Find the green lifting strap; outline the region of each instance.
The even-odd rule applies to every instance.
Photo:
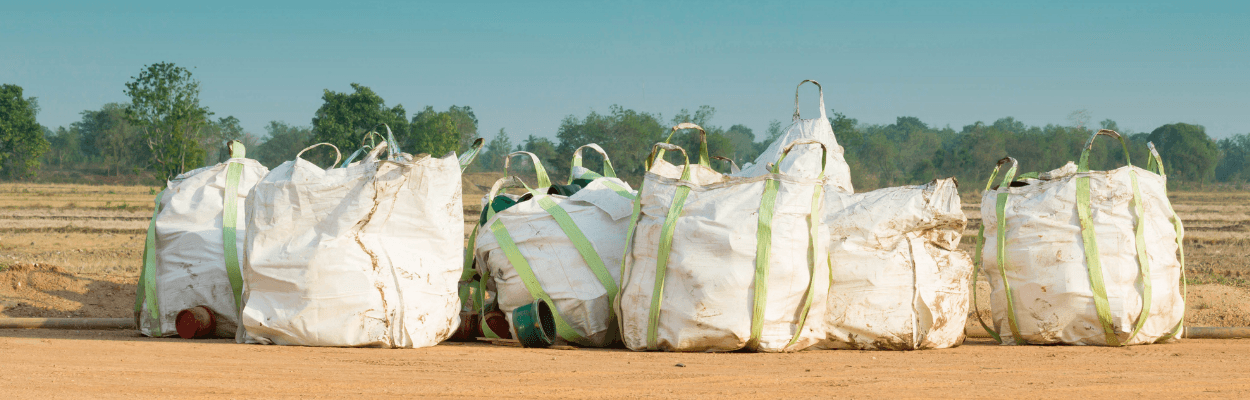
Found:
[[[606,269],[605,265],[592,244],[564,209],[554,202],[548,195],[534,192],[539,205],[551,215],[572,243],[606,291],[609,298],[615,298],[619,290],[614,279]]]
[[[768,278],[769,278],[772,231],[772,219],[774,215],[777,193],[780,183],[775,177],[770,175],[765,181],[765,185],[758,213],[756,261],[755,266],[753,302],[750,343],[758,343],[761,337],[763,321],[766,310]]]
[[[1149,261],[1145,245],[1144,233],[1146,220],[1138,181],[1136,173],[1133,169],[1129,169],[1130,179],[1133,191],[1133,205],[1137,221],[1135,228],[1135,243],[1141,279],[1143,283],[1142,302],[1142,309],[1134,328],[1126,342],[1131,342],[1142,328],[1150,313],[1153,300],[1152,293],[1152,284]]]
[[[674,196],[660,233],[661,234],[657,256],[657,263],[655,269],[655,279],[649,312],[647,336],[647,350],[658,350],[658,327],[667,270],[667,264],[671,249],[676,223],[681,214],[690,190],[689,181],[691,173],[689,158],[685,150],[680,147],[666,144],[656,144],[653,148],[651,160],[655,160],[662,156],[663,148],[673,148],[681,152],[685,161],[683,171],[680,177],[679,185],[675,190]],[[640,199],[635,205],[635,216],[631,222],[630,233],[634,230],[634,225],[640,212]]]
[[[676,222],[682,211],[691,188],[683,184],[676,189],[674,198],[662,227],[657,260],[655,282],[653,290],[648,321],[648,350],[658,350],[658,327],[667,270],[667,264],[671,250]]]
[[[973,296],[973,307],[975,308],[978,322],[993,338],[999,344],[1003,343],[1001,336],[995,329],[985,322],[979,311],[979,303],[976,284],[983,266],[983,251],[985,239],[984,231],[985,229],[984,218],[979,228],[978,235],[975,242],[974,271],[971,284],[971,289]],[[1003,164],[1010,161],[1014,163],[1014,159],[1007,157],[999,161],[988,180],[984,191],[991,190],[993,183]],[[1010,298],[1010,290],[1008,286],[1006,292]],[[1006,277],[1004,273],[1003,278],[1005,284],[1006,282]],[[1003,261],[999,261],[1000,265]]]
[[[605,265],[592,244],[564,209],[547,195],[531,188],[521,182],[539,204],[557,223],[587,264],[591,271],[604,288],[609,298],[614,300],[619,290],[615,281],[607,270]],[[545,299],[559,320],[559,310],[537,282],[537,278],[501,222],[497,220],[490,226],[510,262],[518,272],[533,297]],[[563,333],[556,329],[561,336],[570,341],[585,342],[584,338],[570,329]],[[535,158],[534,163],[541,176],[546,176],[539,161]],[[610,308],[609,313],[611,319],[615,319],[614,313]],[[526,265],[519,265],[518,260]]]
[[[575,179],[582,179],[593,180],[604,177],[613,178],[617,178],[607,153],[599,146],[593,143],[582,146],[575,150],[572,166],[581,168],[583,160],[581,154],[581,150],[588,147],[594,149],[602,155],[603,159],[603,167],[604,171],[602,175],[588,170],[579,176],[570,176],[568,183],[572,184]],[[603,180],[604,185],[618,194],[623,197],[632,200],[638,199],[631,191],[615,183],[611,180]]]
[[[156,261],[156,242],[155,223],[161,209],[161,201],[165,190],[163,190],[156,195],[154,202],[154,212],[148,228],[145,243],[142,269],[136,297],[135,309],[136,319],[142,318],[142,309],[145,305],[148,311],[148,316],[153,322],[156,327],[157,336],[161,335],[160,328],[160,314],[155,275]],[[136,321],[138,328],[142,327],[138,320]]]
[[[1170,219],[1174,226],[1181,270],[1181,281],[1182,295],[1183,299],[1187,299],[1187,283],[1185,267],[1185,259],[1183,247],[1183,241],[1184,235],[1182,222],[1168,201],[1166,205],[1170,214]],[[1164,178],[1166,183],[1166,175],[1161,157],[1152,142],[1147,142],[1149,153],[1147,167],[1148,170],[1157,174]],[[1182,314],[1182,318],[1171,332],[1157,340],[1162,341],[1171,339],[1182,333],[1184,324],[1184,314]],[[1164,189],[1166,192],[1166,185]]]
[[[1026,344],[1020,332],[1014,306],[1014,296],[1011,290],[1007,277],[1006,264],[1006,232],[1005,209],[1008,198],[1008,191],[1002,189],[1009,188],[1017,167],[1013,165],[1005,175],[1000,187],[1001,192],[997,196],[996,206],[997,228],[997,241],[996,245],[998,266],[1003,280],[1008,308],[1009,326],[1016,344]]]
[[[591,144],[584,145],[575,150],[572,162],[572,167],[582,167],[583,161],[581,154],[581,150],[588,147],[600,153],[603,158],[603,169],[604,171],[602,176],[615,178],[616,176],[614,169],[605,151],[601,147],[593,143]],[[576,177],[570,176],[569,183],[571,183]]]
[[[671,143],[671,139],[677,130],[686,129],[697,129],[700,133],[700,148],[698,164],[711,168],[706,139],[706,131],[701,127],[692,123],[682,123],[672,128],[669,134],[663,143],[667,144]],[[665,153],[664,149],[653,150],[653,154],[649,159],[646,168],[649,169],[654,164],[655,160],[662,159]]]
[[[238,214],[238,188],[244,164],[232,162],[227,167],[226,185],[224,194],[223,223],[223,238],[224,252],[223,257],[234,300],[236,316],[242,311],[243,304],[242,297],[243,279],[241,274],[238,256],[236,233]]]
[[[1106,338],[1107,344],[1111,346],[1121,346],[1122,344],[1114,330],[1102,271],[1102,267],[1091,215],[1092,213],[1090,178],[1088,174],[1077,177],[1077,189],[1076,196],[1078,217],[1080,221],[1082,238],[1085,246],[1086,260],[1089,272],[1096,310]],[[1130,178],[1134,192],[1134,205],[1139,220],[1135,230],[1140,276],[1143,282],[1142,311],[1128,340],[1134,337],[1149,316],[1151,300],[1151,280],[1149,274],[1148,258],[1145,254],[1141,198],[1135,172],[1130,168]],[[1122,146],[1126,164],[1132,166],[1128,149],[1122,136],[1112,130],[1103,129],[1095,133],[1084,146],[1078,164],[1078,173],[1089,173],[1088,161],[1089,153],[1097,137],[1103,135],[1118,139]]]
[[[801,336],[813,300],[815,287],[814,283],[817,254],[823,254],[822,242],[819,238],[819,227],[822,220],[823,186],[818,184],[814,188],[812,206],[808,221],[809,227],[809,283],[806,291],[803,309],[793,337],[787,344],[787,348],[795,344]],[[830,274],[832,274],[831,265],[829,263]]]
[[[458,157],[458,162],[462,173],[464,171],[469,167],[479,154],[485,140],[477,137],[471,145],[469,150]]]
[[[487,196],[488,201],[484,208],[482,217],[474,227],[464,251],[464,262],[461,276],[459,280],[458,296],[463,304],[472,300],[471,308],[477,309],[482,317],[481,326],[487,337],[498,338],[499,336],[489,329],[485,321],[485,283],[489,278],[489,271],[485,270],[481,271],[481,277],[477,280],[473,280],[474,271],[476,238],[480,227],[493,218],[496,213],[493,207],[493,202],[498,191],[506,187],[523,187],[530,189],[518,178],[505,176],[494,184]],[[518,155],[528,155],[532,160],[540,188],[550,186],[550,181],[543,166],[537,156],[529,152],[517,151],[505,156],[505,172],[507,171],[512,157]],[[472,161],[476,154],[467,153],[460,158],[462,170]],[[475,150],[480,150],[480,138],[474,142]],[[515,186],[518,181],[521,186]]]
[[[527,261],[520,252],[504,225],[499,221],[495,221],[490,227],[506,257],[517,272],[529,292],[534,298],[543,300],[549,305],[554,316],[557,327],[557,334],[566,340],[577,343],[587,343],[586,339],[577,333],[561,316],[553,301],[541,286]]]
[[[787,348],[795,344],[801,336],[807,318],[810,311],[810,307],[814,294],[814,284],[817,254],[823,254],[823,247],[819,238],[819,227],[822,220],[821,216],[823,208],[823,184],[817,183],[813,188],[813,197],[808,219],[809,231],[808,261],[809,271],[809,281],[801,314],[793,336],[786,346]],[[777,163],[774,163],[772,173],[779,174],[781,162],[795,146],[803,144],[815,144],[820,146],[822,151],[822,162],[821,171],[817,176],[818,181],[823,180],[826,167],[828,154],[827,149],[822,143],[814,140],[799,140],[787,145]],[[754,313],[753,315],[753,332],[755,328]],[[771,216],[768,228],[771,232]],[[765,198],[769,197],[766,186]],[[776,193],[774,189],[773,197],[775,202]],[[830,273],[832,276],[832,267],[830,263]],[[760,255],[757,251],[757,263]],[[760,214],[764,213],[762,206]],[[758,339],[757,335],[752,339]]]
[[[625,243],[620,269],[620,276],[623,282],[626,280],[626,268],[627,260],[632,249],[632,244],[637,224],[640,218],[641,210],[641,191],[640,189],[639,196],[635,197],[632,203],[632,212],[626,234]],[[614,306],[619,306],[619,301]]]
[[[1019,320],[1016,316],[1016,305],[1015,296],[1011,291],[1011,284],[1007,279],[1007,200],[1008,192],[1005,190],[998,193],[998,198],[994,208],[998,221],[998,236],[995,244],[998,256],[998,272],[1003,278],[1003,287],[1007,296],[1007,321],[1011,331],[1011,335],[1017,344],[1025,344],[1025,340],[1020,334],[1020,327]],[[1015,174],[1017,168],[1013,166],[1007,172],[999,189],[1010,187],[1011,183],[1011,176]]]
[[[490,279],[489,270],[483,269],[481,278],[471,283],[472,287],[477,289],[473,291],[473,299],[478,310],[480,328],[486,338],[498,339],[503,337],[492,330],[487,322],[486,315],[486,309],[487,305],[485,299],[486,290],[485,283]]]
[[[462,269],[461,282],[466,282],[471,280],[474,274],[473,266],[475,254],[474,255],[475,240],[479,230],[479,224],[475,224],[468,240],[465,251],[464,261]],[[485,207],[489,208],[490,204]]]

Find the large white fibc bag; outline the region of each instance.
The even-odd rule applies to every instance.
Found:
[[[457,281],[462,264],[464,232],[461,196],[461,169],[454,154],[439,158],[423,154],[414,156],[398,152],[390,142],[375,147],[362,161],[328,171],[298,157],[281,165],[259,182],[247,199],[248,215],[245,305],[237,342],[313,346],[371,346],[403,348],[432,346],[449,337],[460,323]],[[382,150],[390,154],[383,160]]]
[[[832,239],[829,249],[831,276],[826,314],[828,338],[832,348],[856,349],[903,350],[946,348],[962,344],[969,305],[969,280],[973,271],[972,259],[957,248],[967,221],[962,210],[956,182],[949,178],[922,185],[888,188],[860,194],[848,194],[836,189],[826,190],[826,222]]]
[[[822,243],[827,231],[820,222],[824,177],[818,173],[805,177],[774,173],[752,178],[733,177],[715,172],[703,158],[698,164],[673,165],[664,160],[658,149],[686,152],[680,147],[659,142],[652,154],[653,162],[646,175],[635,207],[618,304],[624,344],[632,350],[706,351],[730,351],[742,349],[771,352],[803,350],[824,339],[823,321],[828,279],[827,254]],[[817,141],[791,143],[782,154],[800,144],[820,145]],[[701,129],[693,124],[681,124],[673,129]]]
[[[239,267],[243,257],[244,236],[240,232],[246,225],[243,201],[251,189],[269,170],[256,161],[245,158],[243,145],[235,141],[230,143],[231,158],[225,162],[183,173],[167,183],[167,188],[157,195],[155,212],[149,227],[144,254],[144,262],[136,294],[135,314],[139,331],[144,335],[158,337],[177,334],[175,323],[179,311],[199,306],[206,306],[215,316],[215,336],[231,337],[237,327],[242,283]]]
[[[502,187],[524,186],[532,197],[493,215],[479,231],[475,241],[476,268],[487,283],[487,289],[494,292],[497,306],[512,321],[512,310],[540,299],[548,303],[553,311],[557,335],[569,342],[590,346],[603,346],[613,343],[618,337],[611,305],[618,291],[621,261],[624,254],[626,231],[635,195],[625,182],[615,177],[605,153],[604,158],[605,172],[600,176],[580,167],[580,147],[575,153],[573,178],[591,179],[588,184],[570,196],[548,194],[549,180],[536,155],[519,151],[510,155],[529,155],[536,169],[539,185],[533,190],[514,177],[501,178],[492,188],[488,198],[493,199]],[[603,153],[597,145],[586,145],[591,148]],[[511,327],[515,338],[516,327]]]
[[[1185,308],[1181,282],[1183,267],[1177,254],[1183,230],[1167,199],[1165,176],[1129,165],[1109,171],[1089,171],[1088,156],[1095,139],[1101,134],[1124,141],[1115,131],[1101,130],[1085,145],[1078,164],[1071,163],[1037,177],[1015,180],[1015,159],[1007,158],[999,162],[995,175],[1006,162],[1013,163],[998,188],[987,188],[982,200],[984,249],[979,255],[989,276],[994,327],[986,329],[1003,344],[1080,344],[1113,346],[1162,342],[1180,337]],[[1128,161],[1127,145],[1123,153]]]
[[[849,193],[853,191],[849,167],[844,158],[844,150],[838,143],[832,127],[826,115],[822,89],[819,83],[813,80],[804,80],[798,85],[799,89],[805,83],[810,82],[817,86],[820,91],[820,106],[819,119],[801,119],[799,111],[799,93],[796,87],[795,108],[793,122],[782,135],[772,142],[756,159],[753,163],[740,171],[731,175],[741,177],[755,177],[771,173],[770,165],[781,161],[780,173],[797,176],[816,176],[822,169],[830,185],[840,188]],[[820,153],[816,148],[797,148],[782,162],[783,149],[789,144],[801,140],[815,140],[825,145],[829,152],[827,164]]]

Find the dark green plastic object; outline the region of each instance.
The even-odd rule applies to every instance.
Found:
[[[525,348],[543,348],[551,346],[554,342],[556,331],[554,316],[550,308],[545,301],[539,299],[532,303],[516,308],[512,314],[512,321],[520,342]]]

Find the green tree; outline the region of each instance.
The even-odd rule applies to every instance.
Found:
[[[1102,121],[1101,120],[1100,125],[1101,129],[1106,129],[1116,131],[1122,134],[1127,134],[1130,132],[1119,132],[1119,128],[1117,122],[1110,119],[1106,119]]]
[[[503,167],[503,159],[513,148],[512,142],[502,127],[495,137],[487,144],[485,150],[479,155],[475,165],[480,165],[483,170],[490,171],[502,171]]]
[[[410,147],[412,153],[427,153],[438,158],[459,149],[461,142],[461,135],[457,126],[457,115],[450,112],[439,112],[428,106],[420,112],[414,115],[410,126],[412,133],[409,141],[405,142],[405,146]]]
[[[1250,182],[1250,134],[1239,134],[1219,141],[1219,146],[1223,155],[1216,169],[1216,179],[1222,182],[1243,183]]]
[[[312,120],[313,143],[323,142],[332,144],[345,153],[350,153],[360,146],[362,139],[367,132],[375,131],[385,135],[387,130],[383,125],[389,126],[396,138],[401,144],[410,143],[409,128],[405,110],[402,105],[387,107],[384,100],[368,87],[352,82],[353,93],[341,93],[325,89],[323,95],[323,102]],[[327,163],[333,160],[332,154],[327,160],[326,153],[308,156],[320,163]]]
[[[785,133],[784,128],[779,120],[770,120],[767,130],[767,142],[765,143],[765,147],[772,142],[777,140],[781,135]]]
[[[44,132],[44,136],[49,144],[49,150],[43,154],[44,165],[56,165],[61,167],[78,162],[84,157],[80,150],[80,130],[71,125],[71,128],[59,127],[54,131],[49,129]]]
[[[282,121],[270,121],[266,127],[267,139],[256,148],[254,158],[264,165],[272,169],[286,161],[293,160],[298,153],[309,145],[313,137],[312,130],[308,127],[292,126]]]
[[[140,74],[127,84],[124,92],[132,100],[127,109],[128,120],[143,132],[143,138],[150,152],[152,166],[159,176],[167,180],[175,177],[185,171],[203,165],[205,153],[201,145],[201,131],[211,123],[208,118],[212,115],[208,108],[199,104],[200,83],[193,79],[190,71],[171,63],[162,62],[147,66]]]
[[[89,160],[97,160],[105,169],[106,174],[120,175],[124,170],[134,173],[150,164],[150,156],[142,131],[131,124],[127,116],[126,105],[115,103],[107,103],[99,110],[88,110],[81,112],[81,120],[72,125],[80,131],[82,152]]]
[[[37,123],[36,116],[40,110],[37,101],[34,97],[24,98],[21,86],[6,84],[0,87],[0,173],[9,178],[25,178],[33,176],[41,157],[49,148],[49,144],[44,135],[44,128]]]
[[[478,138],[478,128],[479,122],[470,106],[465,106],[461,107],[453,105],[449,108],[447,112],[454,122],[457,130],[460,135],[457,152],[462,153],[468,150],[474,140]]]
[[[619,177],[636,186],[641,183],[641,178],[645,172],[645,160],[649,155],[653,144],[664,139],[669,127],[663,124],[659,115],[636,111],[617,105],[611,105],[608,114],[600,114],[592,111],[581,120],[571,115],[563,120],[557,132],[557,154],[563,155],[554,161],[553,169],[567,171],[574,150],[583,145],[593,143],[600,145],[608,154]],[[584,166],[597,170],[597,166],[602,162],[599,156],[593,152],[584,152]]]
[[[1182,123],[1164,125],[1152,131],[1148,139],[1156,145],[1162,157],[1165,169],[1169,176],[1179,177],[1181,180],[1203,184],[1212,179],[1214,175],[1219,156],[1219,149],[1217,144],[1209,138],[1202,126]]]
[[[735,124],[723,133],[724,137],[731,143],[734,150],[734,154],[731,158],[740,165],[752,161],[758,156],[762,149],[757,148],[754,144],[755,137],[753,131],[749,128],[740,124]]]

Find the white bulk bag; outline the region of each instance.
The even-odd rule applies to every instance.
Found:
[[[830,347],[848,349],[910,350],[954,347],[962,343],[968,311],[969,281],[973,271],[972,259],[957,248],[967,221],[962,210],[956,182],[949,178],[922,185],[888,188],[860,194],[848,194],[836,188],[826,189],[826,223],[832,239],[829,254],[831,273],[826,321]]]
[[[1162,342],[1180,337],[1185,308],[1181,285],[1183,266],[1177,256],[1183,228],[1171,209],[1164,176],[1130,165],[1108,171],[1088,171],[1088,154],[1098,134],[1120,139],[1127,162],[1128,150],[1121,135],[1111,130],[1100,130],[1085,145],[1078,165],[1071,163],[1033,179],[1013,180],[1016,170],[1015,159],[1006,158],[999,162],[995,175],[1006,161],[1013,163],[998,188],[987,188],[981,203],[986,247],[979,255],[990,277],[994,329],[986,328],[1003,344],[1081,344],[1113,346]]]
[[[199,306],[207,306],[215,316],[216,336],[231,337],[237,327],[242,283],[239,266],[243,258],[244,237],[239,230],[247,226],[242,202],[253,187],[269,170],[255,160],[245,158],[245,148],[240,142],[232,141],[230,145],[231,158],[225,162],[183,173],[167,183],[167,188],[157,195],[154,214],[149,226],[144,255],[144,262],[136,294],[135,314],[139,331],[145,335],[155,337],[176,335],[176,316],[182,310]]]
[[[634,210],[617,308],[625,345],[632,350],[707,351],[731,351],[745,348],[764,352],[795,351],[810,347],[826,337],[822,329],[828,280],[827,256],[822,243],[827,231],[820,221],[824,176],[802,177],[777,173],[751,178],[731,177],[699,164],[673,165],[662,159],[659,149],[686,151],[682,147],[659,142],[652,151],[653,162],[646,175]],[[782,156],[795,146],[807,143],[824,146],[817,141],[800,141],[787,146]],[[673,129],[702,129],[688,122]]]
[[[387,143],[380,144],[362,161],[343,168],[324,170],[298,156],[271,171],[248,198],[247,261],[243,269],[246,283],[243,325],[236,340],[248,343],[320,346],[373,346],[406,348],[432,346],[449,337],[459,324],[457,282],[462,264],[464,232],[461,197],[461,168],[453,153],[441,158],[400,153]],[[389,160],[380,158],[383,149],[389,149]]]
[[[509,155],[529,155],[535,165],[538,177],[538,189],[531,189],[514,176],[500,179],[492,188],[487,198],[492,199],[503,187],[523,186],[534,196],[492,216],[479,231],[475,241],[476,266],[488,289],[494,292],[498,308],[512,321],[512,310],[541,298],[550,305],[555,317],[557,335],[567,341],[587,346],[603,346],[613,343],[617,337],[611,305],[619,286],[621,260],[624,254],[625,238],[633,200],[636,196],[625,182],[616,178],[604,153],[605,174],[600,176],[580,167],[580,147],[574,157],[575,178],[592,178],[592,182],[571,196],[545,194],[550,182],[537,157],[529,152],[516,152]],[[584,146],[603,153],[602,149],[593,144]]]
[[[820,95],[819,119],[801,119],[799,111],[799,93],[796,87],[795,108],[793,122],[782,135],[772,142],[756,159],[751,165],[731,175],[741,177],[755,177],[771,173],[770,165],[782,159],[783,150],[788,144],[802,140],[815,140],[825,145],[829,152],[829,159],[826,164],[814,147],[797,149],[779,165],[781,173],[796,176],[816,176],[822,169],[830,185],[838,187],[849,193],[853,191],[849,167],[844,158],[844,150],[838,143],[832,127],[826,115],[823,93],[823,89],[819,83],[813,80],[804,80],[798,85],[799,89],[805,83],[810,82],[818,87]]]

